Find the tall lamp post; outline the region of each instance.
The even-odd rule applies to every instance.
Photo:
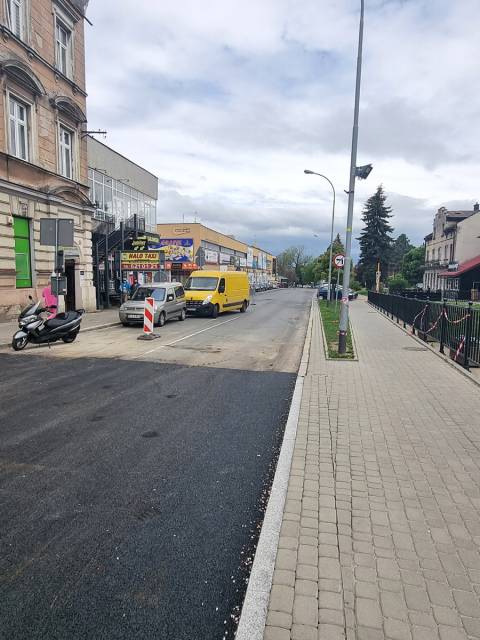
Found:
[[[348,294],[349,290],[351,266],[351,248],[355,181],[355,177],[359,175],[356,163],[358,140],[358,125],[362,59],[363,33],[364,11],[364,0],[361,0],[360,13],[358,52],[356,74],[356,80],[353,127],[351,152],[350,175],[348,197],[348,206],[346,232],[345,255],[342,297],[342,302],[340,311],[339,334],[338,352],[343,355],[346,351],[346,342],[349,319]]]
[[[327,299],[329,303],[331,299],[331,286],[332,264],[333,239],[334,229],[335,205],[336,195],[334,186],[332,182],[325,175],[306,169],[305,168],[304,173],[308,175],[316,175],[321,177],[325,179],[330,185],[332,189],[333,195],[332,211],[330,243],[329,260],[328,283]]]

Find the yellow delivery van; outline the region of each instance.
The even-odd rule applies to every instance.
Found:
[[[238,271],[204,271],[200,270],[192,272],[184,287],[186,296],[186,309],[189,314],[208,315],[215,318],[220,313],[225,311],[238,310],[243,313],[248,308],[250,300],[250,293],[248,277],[247,273]]]

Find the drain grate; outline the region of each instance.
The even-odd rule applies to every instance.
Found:
[[[422,347],[403,347],[403,350],[418,352],[426,352],[427,350],[426,348]]]

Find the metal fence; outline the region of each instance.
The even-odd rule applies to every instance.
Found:
[[[470,303],[466,306],[460,306],[452,304],[414,299],[368,291],[368,302],[399,323],[402,322],[404,327],[410,326],[413,334],[417,332],[419,337],[426,341],[431,340],[439,343],[441,354],[448,348],[450,357],[466,368],[480,366],[480,309],[476,308]]]

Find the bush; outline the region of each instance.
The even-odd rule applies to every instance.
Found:
[[[357,292],[361,290],[362,288],[362,287],[361,283],[354,279],[350,281],[350,287],[352,290]]]
[[[393,276],[388,279],[388,285],[389,293],[396,293],[401,292],[406,289],[407,289],[409,285],[407,280],[401,276]]]

